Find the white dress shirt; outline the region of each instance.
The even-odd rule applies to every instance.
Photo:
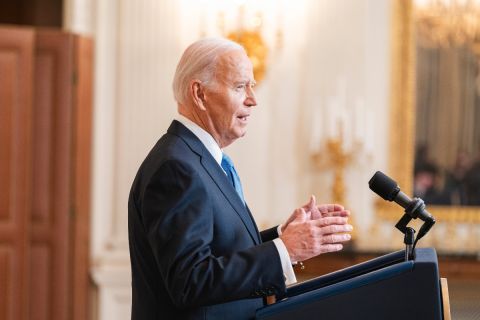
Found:
[[[217,143],[210,134],[195,123],[190,120],[182,115],[178,115],[176,119],[191,131],[203,144],[206,148],[211,154],[220,167],[221,167],[222,156],[223,152],[222,151]],[[279,254],[285,279],[286,286],[297,282],[296,278],[289,255],[284,243],[280,238],[273,239],[273,241]],[[281,226],[278,226],[277,230],[279,235],[281,235]]]

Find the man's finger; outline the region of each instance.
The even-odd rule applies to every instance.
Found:
[[[343,245],[341,244],[324,244],[326,245],[322,245],[321,252],[322,253],[334,252],[339,251],[343,249]]]
[[[299,222],[305,222],[307,220],[307,216],[306,212],[304,208],[300,208],[295,210],[295,216],[296,214],[294,221]]]
[[[345,209],[344,208],[342,205],[338,204],[324,204],[317,206],[319,211],[323,214],[325,214],[329,212],[337,211],[341,211]]]
[[[336,216],[345,217],[349,217],[350,215],[350,211],[348,210],[340,210],[342,211],[337,211],[329,212],[321,215],[324,217],[331,217]]]
[[[322,215],[318,208],[316,204],[316,199],[314,195],[312,195],[311,198],[311,208],[310,206],[311,217],[309,218],[313,219],[317,219],[321,217]]]
[[[320,233],[324,235],[335,234],[340,233],[344,233],[349,232],[353,230],[353,227],[350,225],[346,224],[344,225],[331,225],[325,226],[320,228]]]
[[[330,234],[328,235],[323,237],[323,239],[322,239],[324,244],[335,244],[337,243],[349,241],[351,239],[351,235],[349,234]]]
[[[321,227],[331,225],[345,225],[348,221],[349,220],[345,217],[333,216],[335,217],[324,217],[320,219],[311,221],[312,224],[318,227]]]
[[[305,209],[305,211],[311,211],[311,209],[314,205],[315,207],[315,201],[316,203],[315,196],[313,195],[311,195],[307,203],[301,207]]]

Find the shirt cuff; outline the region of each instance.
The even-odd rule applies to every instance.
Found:
[[[297,282],[297,281],[291,262],[287,249],[284,244],[282,240],[279,238],[277,238],[273,240],[273,241],[279,254],[285,279],[285,284],[288,285],[292,284]]]
[[[282,234],[282,230],[281,232],[282,226],[284,224],[281,224],[277,226],[277,230],[278,236],[279,238]]]

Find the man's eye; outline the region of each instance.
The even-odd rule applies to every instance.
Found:
[[[237,85],[236,89],[240,89],[238,90],[243,89],[247,86],[244,84],[239,84],[241,85]]]

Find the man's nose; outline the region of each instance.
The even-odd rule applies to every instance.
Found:
[[[250,107],[257,106],[256,97],[254,92],[252,88],[248,88],[250,89],[247,89],[247,95],[246,99],[244,103],[245,105]]]

